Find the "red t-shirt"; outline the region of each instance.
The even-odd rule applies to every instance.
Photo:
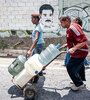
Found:
[[[67,30],[66,34],[67,32],[66,36],[67,42],[69,49],[75,46],[76,44],[81,43],[88,40],[84,33],[83,32],[80,25],[73,23],[69,26],[71,27]],[[82,48],[79,48],[82,50],[76,50],[71,56],[71,57],[78,58],[82,58],[87,56],[88,52],[88,47],[86,43]]]

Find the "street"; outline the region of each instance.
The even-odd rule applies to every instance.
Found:
[[[44,75],[42,76],[40,76],[40,78],[37,84],[38,91],[37,95],[37,99],[35,100],[90,100],[90,69],[88,68],[86,68],[86,77],[87,81],[85,82],[86,86],[87,87],[83,87],[85,88],[78,90],[80,91],[75,92],[70,89],[70,81],[71,81],[67,73],[65,66],[62,65],[64,65],[64,61],[59,59],[58,60],[54,60],[51,64],[50,63],[44,71]],[[0,58],[0,100],[24,100],[24,99],[23,95],[22,90],[21,90],[14,85],[11,81],[11,77],[13,77],[9,74],[8,69],[8,67],[12,62],[15,58]]]

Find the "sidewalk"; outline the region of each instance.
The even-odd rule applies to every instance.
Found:
[[[0,57],[17,57],[19,55],[26,55],[27,51],[28,50],[20,50],[10,49],[6,49],[4,50],[0,50]]]

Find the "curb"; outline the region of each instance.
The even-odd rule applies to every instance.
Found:
[[[28,50],[20,50],[8,49],[3,49],[5,50],[0,50],[0,57],[13,57],[11,58],[19,56],[20,55],[26,55],[27,51]]]
[[[15,58],[20,55],[26,55],[26,54],[28,50],[21,50],[9,49],[3,49],[5,50],[0,50],[0,57],[5,57],[3,58],[7,57],[8,59],[8,57],[13,58]],[[57,57],[57,59],[61,59],[64,60],[65,58],[65,54],[60,55],[62,56]],[[90,60],[90,51],[87,57],[88,60]]]

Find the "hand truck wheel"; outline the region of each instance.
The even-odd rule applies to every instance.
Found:
[[[25,98],[30,100],[34,99],[37,93],[37,92],[36,88],[32,85],[31,84],[29,85],[25,85],[27,86],[23,89],[23,93],[25,97]]]

